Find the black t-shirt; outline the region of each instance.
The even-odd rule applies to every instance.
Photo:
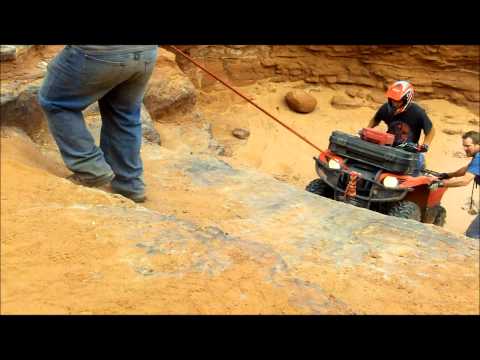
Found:
[[[432,123],[425,111],[425,110],[415,103],[411,103],[404,112],[394,115],[393,112],[386,102],[378,110],[374,117],[375,121],[384,121],[388,127],[388,133],[395,135],[395,141],[394,145],[397,145],[406,142],[418,143],[422,129],[426,135],[432,130]]]

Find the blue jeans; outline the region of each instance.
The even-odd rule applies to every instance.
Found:
[[[468,238],[469,237],[477,239],[480,239],[480,215],[477,215],[472,222],[468,228],[465,234]]]
[[[87,53],[67,45],[49,64],[46,77],[39,92],[39,102],[48,120],[49,128],[67,167],[73,172],[86,179],[92,179],[114,173],[115,177],[111,184],[114,191],[135,194],[144,192],[143,165],[140,155],[142,136],[140,112],[146,86],[155,66],[157,55],[157,49],[117,54],[111,53]],[[82,111],[97,100],[102,118],[100,147],[96,146],[94,140],[85,123]]]

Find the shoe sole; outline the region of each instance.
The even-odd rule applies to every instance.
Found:
[[[146,196],[144,195],[133,195],[119,194],[137,203],[144,203],[146,200]]]
[[[105,185],[109,183],[115,178],[115,174],[112,173],[92,180],[79,179],[75,177],[75,174],[68,177],[67,178],[67,179],[76,184],[88,187],[99,187]]]

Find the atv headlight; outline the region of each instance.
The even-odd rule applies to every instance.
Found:
[[[328,163],[328,167],[331,169],[339,170],[341,167],[340,163],[336,160],[334,159],[330,159]]]
[[[388,188],[394,188],[398,186],[399,182],[397,178],[392,176],[386,176],[384,180],[383,181],[383,185]]]

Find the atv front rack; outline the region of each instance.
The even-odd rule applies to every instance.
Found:
[[[387,188],[381,183],[373,179],[370,179],[360,176],[361,179],[372,184],[371,188],[370,186],[369,196],[356,195],[355,198],[363,201],[367,203],[368,207],[371,202],[393,202],[402,200],[410,190],[409,189]],[[337,185],[341,176],[347,174],[350,178],[351,171],[342,168],[338,169],[330,169],[327,164],[315,157],[313,157],[316,163],[316,170],[321,179],[337,193],[341,194],[341,196],[346,196],[346,189],[343,189]]]

